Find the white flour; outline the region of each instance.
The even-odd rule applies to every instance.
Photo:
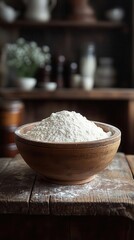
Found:
[[[90,121],[79,113],[77,113],[74,111],[68,111],[64,110],[59,112],[53,113],[48,118],[44,119],[40,122],[32,129],[25,134],[25,135],[28,139],[45,142],[81,142],[92,141],[109,137],[111,134],[111,132],[104,132],[102,128],[98,127],[94,122]]]

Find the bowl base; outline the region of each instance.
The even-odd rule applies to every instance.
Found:
[[[55,184],[64,185],[79,185],[87,183],[91,181],[95,178],[96,175],[94,175],[90,177],[83,180],[70,180],[72,181],[67,180],[63,181],[65,180],[50,179],[52,178],[44,177],[43,175],[43,179],[48,182]]]

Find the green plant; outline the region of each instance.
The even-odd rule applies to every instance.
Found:
[[[23,38],[19,38],[16,42],[17,43],[13,43],[7,44],[7,64],[9,68],[14,69],[15,72],[18,77],[33,77],[35,74],[38,68],[44,66],[46,62],[50,61],[50,56],[49,47],[47,46],[39,47],[36,42],[28,42],[24,39]]]

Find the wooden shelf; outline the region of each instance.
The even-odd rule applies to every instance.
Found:
[[[0,92],[0,98],[11,99],[23,99],[28,100],[26,99],[38,100],[42,99],[51,100],[77,100],[134,100],[134,90],[132,89],[110,89],[112,88],[106,89],[94,89],[90,91],[87,91],[79,89],[64,89],[58,90],[51,92],[46,91],[43,89],[35,89],[31,91],[25,91],[13,88],[9,88],[7,89],[1,89]]]
[[[104,21],[86,22],[77,21],[63,20],[55,20],[47,22],[48,23],[43,22],[29,21],[23,20],[19,20],[12,23],[2,22],[0,22],[0,27],[9,28],[26,28],[30,27],[42,28],[54,27],[55,29],[55,27],[60,28],[58,27],[65,28],[63,27],[80,28],[100,28],[117,29],[126,27],[126,24],[124,23],[117,23],[108,21]]]

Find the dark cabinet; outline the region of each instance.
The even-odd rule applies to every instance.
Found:
[[[113,59],[114,63],[117,73],[117,78],[116,87],[133,87],[133,76],[132,65],[133,61],[132,44],[133,43],[132,38],[133,34],[132,33],[133,26],[132,19],[132,9],[133,1],[118,0],[112,1],[108,1],[104,0],[98,1],[96,0],[92,1],[90,0],[90,4],[94,10],[96,21],[85,20],[82,16],[80,19],[70,18],[72,10],[70,6],[75,4],[68,4],[72,1],[66,0],[67,1],[58,0],[55,8],[52,13],[52,19],[47,22],[41,22],[26,20],[23,16],[23,11],[26,11],[23,8],[22,15],[18,20],[10,24],[6,23],[1,23],[0,28],[2,28],[8,32],[8,41],[12,41],[18,37],[23,37],[30,41],[32,40],[36,41],[41,45],[46,44],[50,46],[52,56],[64,55],[67,62],[76,61],[79,65],[79,61],[82,47],[92,42],[95,44],[97,61],[102,57],[109,57]],[[106,18],[106,13],[109,9],[118,7],[122,8],[125,14],[122,21],[111,21]],[[21,3],[18,7],[17,1],[13,0],[15,8],[21,8]],[[77,1],[79,5],[81,1]]]

